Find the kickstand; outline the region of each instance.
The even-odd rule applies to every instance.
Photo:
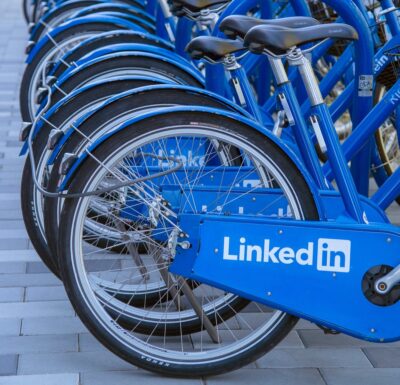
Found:
[[[146,281],[150,278],[149,274],[145,265],[137,249],[137,246],[132,242],[130,237],[127,232],[125,225],[120,219],[116,214],[113,218],[116,229],[120,231],[123,241],[126,242],[126,246],[135,263],[138,267],[139,271],[141,274],[143,279]]]
[[[198,302],[192,290],[185,279],[179,276],[178,282],[184,295],[185,295],[188,301],[191,305],[195,312],[202,322],[205,329],[214,343],[220,343],[220,340],[217,331],[215,327],[207,316],[204,312],[202,306]]]

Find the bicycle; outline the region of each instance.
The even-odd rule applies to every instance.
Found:
[[[255,27],[247,34],[245,42],[254,53],[266,53],[276,72],[278,86],[286,96],[299,139],[309,138],[301,112],[281,61],[284,56],[291,65],[301,66],[302,77],[312,102],[312,111],[326,143],[331,168],[338,186],[338,193],[320,184],[285,144],[255,123],[237,115],[207,108],[167,108],[133,119],[91,147],[90,154],[82,155],[81,164],[73,179],[67,178],[62,185],[74,197],[66,200],[61,219],[63,229],[60,233],[61,268],[65,285],[77,312],[95,335],[113,351],[136,365],[158,372],[184,376],[217,374],[246,364],[273,347],[294,324],[295,319],[284,311],[347,334],[377,342],[396,340],[400,337],[393,322],[397,309],[398,293],[398,258],[394,249],[398,243],[396,227],[390,225],[383,212],[389,202],[397,197],[399,184],[397,175],[391,177],[370,201],[358,195],[345,158],[350,146],[360,147],[400,101],[389,102],[400,86],[395,84],[378,106],[364,118],[362,130],[355,130],[342,151],[327,108],[322,99],[309,62],[298,45],[333,37],[356,39],[357,35],[352,27],[336,24],[294,30],[269,26]],[[85,251],[82,247],[82,221],[97,189],[101,190],[103,177],[130,191],[122,201],[114,195],[121,220],[127,224],[139,216],[134,204],[143,192],[143,204],[148,207],[158,197],[167,203],[158,208],[158,229],[169,242],[157,245],[169,258],[169,272],[242,296],[278,310],[266,321],[257,323],[258,329],[244,331],[237,343],[224,336],[221,343],[202,345],[208,334],[199,330],[194,347],[181,342],[177,346],[151,335],[141,337],[132,330],[119,330],[113,322],[113,316],[103,310],[93,292],[89,276],[103,275],[86,265]],[[166,142],[173,140],[182,146],[171,159],[164,151],[153,153],[165,158],[162,162],[148,155],[148,149],[167,149]],[[203,158],[202,168],[196,169],[181,161],[188,148],[196,149]],[[178,188],[184,193],[177,197],[173,194],[179,171],[188,177]],[[211,159],[222,154],[227,158],[223,165],[212,166]],[[216,144],[205,149],[197,145],[205,137]],[[201,179],[214,175],[213,181],[202,186]],[[303,149],[311,154],[316,155],[313,144]],[[315,264],[317,247],[320,251],[320,265]],[[161,177],[156,174],[161,170],[169,173]],[[385,262],[378,256],[385,251]],[[159,192],[160,177],[164,188]],[[119,189],[110,187],[106,194]]]

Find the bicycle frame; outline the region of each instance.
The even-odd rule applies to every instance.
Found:
[[[323,201],[328,191],[319,184],[317,201],[322,209],[323,220],[319,222],[264,218],[246,215],[198,215],[184,212],[179,219],[180,228],[188,235],[185,239],[193,245],[191,250],[179,250],[169,270],[175,273],[245,297],[359,338],[377,342],[395,341],[400,339],[400,330],[393,326],[393,320],[400,315],[400,305],[375,306],[367,300],[366,274],[375,267],[384,264],[395,267],[396,275],[400,265],[400,233],[397,227],[379,219],[383,206],[400,192],[400,171],[395,173],[378,191],[371,203],[377,214],[371,217],[358,194],[339,141],[328,109],[322,98],[310,64],[300,51],[294,50],[287,55],[290,65],[298,66],[312,105],[311,112],[315,120],[313,126],[320,129],[325,142],[333,176],[336,181],[345,210],[336,212],[336,218],[330,222]],[[361,148],[372,133],[400,104],[400,79],[355,130],[348,143]],[[300,137],[307,136],[299,104],[296,100],[281,62],[274,62],[277,81],[288,96],[286,111],[293,117],[292,125],[298,128]],[[266,190],[261,192],[265,199],[260,207],[270,207],[264,202],[275,192]],[[308,151],[314,152],[313,146],[308,143]],[[312,175],[313,182],[320,182],[316,176]]]

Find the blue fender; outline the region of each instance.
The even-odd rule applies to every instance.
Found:
[[[96,81],[92,83],[87,84],[79,88],[74,90],[51,107],[44,115],[45,120],[50,120],[52,115],[58,110],[66,103],[81,93],[89,89],[105,84],[109,83],[109,79],[101,79],[103,80]],[[142,76],[122,76],[112,79],[116,81],[119,80],[129,80],[134,79],[141,80],[154,80],[148,77]],[[34,140],[43,127],[43,120],[41,119],[37,124],[31,140]],[[26,140],[23,145],[19,155],[21,156],[25,155],[28,151],[28,144]],[[161,83],[165,81],[160,80]]]
[[[183,63],[181,58],[178,60],[167,57],[165,57],[149,52],[132,51],[130,52],[117,52],[110,54],[101,56],[94,59],[90,61],[85,62],[79,68],[72,67],[64,72],[55,85],[60,86],[70,77],[82,69],[101,61],[109,59],[109,58],[129,56],[132,57],[136,56],[152,58],[164,61],[176,66],[182,70],[186,72],[195,78],[199,83],[204,84],[204,79],[200,72],[190,63],[188,62]]]
[[[145,33],[137,31],[123,30],[118,30],[114,31],[108,31],[84,40],[63,56],[52,68],[49,74],[50,75],[54,74],[57,70],[58,66],[63,62],[70,63],[69,59],[70,55],[74,53],[75,51],[80,49],[87,44],[89,44],[97,40],[107,39],[109,37],[113,35],[134,35],[141,36],[146,39],[154,41],[156,43],[160,43],[165,46],[163,48],[173,51],[175,47],[171,43],[160,38],[155,35],[145,32]]]
[[[146,6],[147,1],[145,0],[134,0],[134,2],[129,2],[129,6],[132,3],[133,6],[135,2],[136,3],[138,4],[143,8],[147,7]],[[56,0],[56,2],[55,2],[57,6],[62,4],[70,0]],[[103,0],[106,1],[110,1],[108,0]]]
[[[115,8],[121,10],[121,12],[128,11],[128,15],[132,15],[137,14],[140,18],[140,15],[147,18],[155,24],[155,17],[149,14],[142,9],[132,5],[132,6],[127,4],[117,3],[110,4],[109,1],[105,3],[101,3],[93,5],[83,8],[79,10],[70,17],[73,18],[80,17],[84,16],[89,15],[91,11],[97,11],[101,12],[102,8],[105,8],[111,5]],[[132,13],[129,11],[133,11]],[[109,11],[104,11],[107,12]]]
[[[59,187],[59,191],[66,190],[76,171],[85,160],[89,156],[87,152],[92,152],[108,139],[117,133],[129,127],[133,124],[140,122],[152,117],[164,115],[166,120],[168,120],[168,115],[181,112],[203,112],[208,114],[212,114],[229,118],[247,125],[265,136],[278,146],[288,156],[304,177],[313,195],[317,209],[321,217],[324,212],[321,198],[318,190],[308,171],[304,166],[302,160],[284,142],[265,127],[250,119],[242,115],[224,110],[206,107],[192,106],[180,106],[176,107],[168,107],[146,112],[127,121],[112,131],[104,135],[98,139],[92,144],[78,158],[72,166]]]
[[[89,14],[86,15],[82,12],[86,9],[81,9],[76,15],[72,15],[68,20],[72,20],[76,18],[83,17],[107,16],[119,18],[126,20],[138,25],[142,31],[155,32],[155,25],[150,22],[139,16],[134,15],[122,12],[112,11],[95,12],[97,13]]]
[[[224,104],[232,111],[247,117],[247,118],[252,119],[251,115],[245,110],[231,101],[209,91],[189,86],[171,84],[165,84],[145,86],[126,91],[113,96],[108,99],[101,105],[94,110],[87,113],[74,122],[74,126],[78,127],[86,120],[98,111],[113,103],[117,100],[133,94],[142,93],[148,90],[161,89],[181,89],[189,91],[191,93],[201,94],[210,98],[212,98]],[[48,161],[48,165],[52,165],[54,161],[66,141],[76,132],[74,128],[71,127],[63,136],[53,151],[51,156]]]
[[[186,60],[176,53],[169,50],[154,46],[150,45],[134,43],[122,43],[118,44],[115,44],[102,48],[97,49],[83,58],[75,62],[76,66],[78,67],[101,56],[123,52],[145,52],[154,54],[170,60],[180,62],[184,66],[191,66],[195,69],[190,62]]]
[[[46,43],[53,37],[66,30],[77,25],[92,23],[96,23],[100,22],[115,25],[116,29],[123,29],[139,31],[146,32],[137,25],[125,19],[104,15],[96,16],[87,16],[80,18],[78,18],[67,21],[56,28],[49,32],[50,37],[49,36],[45,36],[35,45],[27,58],[26,63],[31,63],[34,58]]]

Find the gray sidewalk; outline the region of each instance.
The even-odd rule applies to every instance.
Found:
[[[28,38],[26,26],[23,21],[20,0],[1,0],[0,5],[2,20],[0,27],[0,385],[110,385],[147,384],[151,385],[188,384],[203,384],[324,385],[398,385],[400,381],[400,343],[382,346],[367,343],[344,336],[327,336],[312,324],[301,321],[297,327],[279,347],[247,368],[216,378],[193,380],[178,380],[156,376],[133,367],[106,351],[88,332],[76,316],[59,281],[48,272],[31,246],[21,218],[19,199],[19,186],[23,161],[18,155],[19,147],[18,137],[20,122],[18,107],[18,96],[19,82],[24,66],[24,48]]]

